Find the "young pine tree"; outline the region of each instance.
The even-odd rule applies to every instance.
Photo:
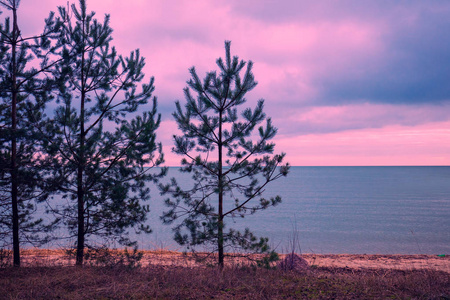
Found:
[[[269,141],[275,136],[277,130],[263,112],[263,100],[259,100],[254,110],[248,108],[237,110],[246,102],[245,95],[256,86],[252,70],[253,63],[241,61],[236,56],[230,57],[230,42],[225,42],[226,57],[217,59],[218,71],[208,72],[203,82],[199,78],[194,67],[190,69],[191,79],[187,82],[188,86],[184,90],[186,102],[184,110],[178,100],[173,115],[183,135],[174,137],[175,145],[172,151],[183,156],[181,172],[192,173],[193,185],[189,188],[182,188],[174,178],[166,185],[160,185],[162,193],[172,196],[165,201],[169,209],[162,217],[164,223],[170,224],[181,219],[174,228],[176,242],[191,247],[198,245],[213,245],[213,251],[218,251],[218,265],[223,268],[226,247],[232,247],[244,251],[268,252],[267,238],[257,239],[247,228],[243,233],[232,229],[225,231],[226,218],[246,215],[278,204],[282,200],[279,196],[269,199],[264,198],[262,194],[268,183],[288,174],[289,164],[282,164],[285,154],[273,155],[275,145]]]
[[[68,20],[64,29],[64,35],[60,41],[64,48],[61,54],[63,60],[58,69],[57,77],[62,79],[58,99],[59,105],[55,112],[54,119],[48,121],[46,146],[49,155],[54,158],[54,176],[50,182],[66,201],[66,205],[57,207],[52,210],[60,216],[65,224],[76,239],[76,265],[82,265],[85,247],[89,245],[89,238],[94,235],[107,240],[113,239],[125,245],[131,245],[131,241],[127,237],[127,230],[133,226],[139,231],[150,232],[149,228],[144,225],[149,207],[141,202],[148,200],[150,191],[146,184],[164,175],[165,169],[160,172],[149,172],[150,168],[160,165],[163,161],[161,145],[156,142],[156,130],[160,123],[160,116],[157,112],[156,99],[151,95],[154,90],[153,77],[147,84],[141,83],[144,78],[143,70],[145,63],[138,50],[131,52],[130,57],[123,57],[117,54],[115,48],[110,46],[112,30],[109,25],[109,14],[101,22],[94,18],[94,12],[87,13],[86,0],[79,0],[79,8],[72,4],[70,13],[64,8],[59,8],[62,19]],[[139,116],[136,111],[146,105],[149,99],[153,99],[150,109]]]
[[[33,219],[33,213],[36,209],[36,201],[43,201],[47,196],[46,192],[40,188],[39,184],[42,180],[42,157],[38,154],[42,152],[37,145],[39,140],[35,125],[43,118],[45,105],[51,98],[50,92],[54,85],[49,72],[56,62],[50,59],[51,55],[57,48],[53,42],[59,31],[60,22],[51,13],[47,21],[43,32],[40,36],[23,37],[19,28],[18,15],[19,0],[1,0],[0,8],[5,8],[9,15],[0,26],[0,243],[0,247],[8,247],[12,245],[14,266],[20,266],[20,244],[27,242],[44,242],[40,233],[50,228],[43,224],[42,219]]]

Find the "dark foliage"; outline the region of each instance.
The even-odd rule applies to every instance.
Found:
[[[260,99],[254,109],[246,108],[237,111],[246,102],[245,95],[256,86],[252,70],[253,62],[246,63],[230,55],[230,42],[225,42],[226,57],[217,59],[218,71],[208,72],[202,83],[194,67],[190,69],[191,79],[187,82],[188,86],[184,90],[186,102],[183,108],[180,102],[176,101],[176,110],[173,115],[183,135],[174,136],[175,145],[172,151],[183,156],[181,171],[192,174],[193,186],[187,188],[185,183],[180,184],[173,178],[169,184],[160,185],[161,192],[171,197],[165,201],[169,209],[162,218],[165,224],[175,223],[175,239],[179,244],[194,247],[200,245],[211,245],[213,250],[219,252],[219,265],[223,266],[224,251],[257,252],[269,252],[266,238],[256,238],[247,228],[243,233],[233,229],[224,232],[226,218],[242,217],[281,203],[280,196],[269,199],[263,197],[264,188],[271,182],[288,174],[289,164],[283,164],[284,154],[273,155],[275,144],[269,141],[275,136],[277,130],[263,111],[264,101]]]
[[[44,224],[42,219],[33,219],[33,214],[37,209],[36,202],[40,202],[47,198],[48,194],[40,185],[45,167],[45,162],[42,158],[42,150],[39,146],[39,132],[35,126],[43,119],[45,106],[51,99],[51,91],[55,84],[50,72],[56,61],[50,59],[52,55],[59,47],[55,41],[62,23],[52,13],[45,21],[45,27],[42,35],[30,37],[23,37],[19,29],[18,14],[19,0],[0,1],[0,7],[5,8],[8,13],[0,27],[0,248],[8,248],[13,246],[14,254],[14,262],[15,266],[20,266],[20,244],[29,242],[36,246],[46,241],[46,236],[41,234],[46,232],[51,228],[51,224]]]
[[[63,47],[59,54],[62,61],[58,65],[54,76],[60,79],[59,93],[57,99],[58,106],[52,119],[47,120],[45,131],[46,137],[44,144],[48,156],[53,158],[53,174],[48,179],[48,187],[59,193],[65,201],[67,205],[52,207],[52,211],[62,220],[76,239],[77,257],[77,264],[82,265],[84,248],[89,242],[89,237],[95,235],[107,240],[114,240],[129,246],[133,244],[127,237],[128,229],[133,227],[139,232],[151,232],[144,223],[150,208],[144,202],[150,198],[150,191],[146,183],[155,182],[166,173],[164,168],[159,172],[155,172],[150,169],[161,164],[163,160],[161,144],[156,142],[156,131],[160,123],[160,116],[157,112],[156,98],[151,96],[154,90],[154,78],[150,79],[148,83],[141,83],[144,79],[143,70],[145,63],[138,50],[133,51],[128,57],[120,56],[110,44],[112,37],[112,30],[109,25],[109,14],[101,22],[94,17],[95,12],[87,13],[86,1],[80,0],[79,7],[72,5],[70,11],[60,7],[59,12],[62,19],[66,20],[60,42]],[[138,109],[148,109],[141,115],[136,114]]]

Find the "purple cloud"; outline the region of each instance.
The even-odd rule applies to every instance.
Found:
[[[378,130],[386,138],[386,129],[401,126],[394,130],[425,129],[428,123],[435,129],[449,122],[450,86],[447,82],[450,77],[450,3],[443,1],[424,2],[420,1],[397,2],[387,1],[323,1],[271,0],[167,1],[163,0],[122,2],[111,0],[88,0],[88,9],[97,12],[97,18],[102,19],[105,13],[111,14],[114,44],[123,55],[139,47],[147,63],[145,74],[154,76],[160,111],[166,124],[160,135],[169,149],[172,142],[168,134],[177,128],[170,124],[175,99],[183,100],[183,90],[189,77],[188,68],[195,65],[200,76],[216,68],[215,59],[223,54],[223,40],[232,40],[232,53],[245,60],[253,60],[255,77],[259,84],[247,97],[249,106],[253,106],[260,97],[266,99],[266,110],[278,128],[283,144],[293,154],[295,144],[284,139],[297,140],[308,135],[346,135],[356,130],[364,136],[363,132]],[[38,33],[43,28],[43,19],[59,5],[67,5],[65,0],[43,0],[39,1],[22,1],[19,14],[21,28],[24,36]],[[437,151],[434,141],[429,147],[429,153]],[[420,140],[424,136],[417,133],[416,138]]]

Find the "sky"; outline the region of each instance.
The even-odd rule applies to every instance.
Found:
[[[200,75],[217,68],[215,61],[218,57],[224,57],[224,40],[231,40],[231,53],[246,61],[251,60],[254,64],[254,73],[258,86],[247,95],[247,106],[254,106],[259,99],[265,99],[265,111],[278,129],[275,153],[286,152],[286,161],[295,166],[449,165],[450,159],[450,1],[374,1],[228,0],[137,0],[129,1],[107,0],[87,0],[88,10],[95,11],[98,19],[102,20],[105,14],[111,14],[111,26],[114,30],[112,43],[123,56],[137,48],[146,59],[145,76],[154,76],[159,110],[163,120],[157,136],[163,144],[167,165],[178,166],[181,158],[171,152],[173,134],[178,132],[171,115],[175,108],[175,99],[184,103],[183,89],[190,78],[188,69],[194,65]],[[44,18],[58,6],[66,6],[67,0],[21,0],[18,19],[24,37],[42,31]]]

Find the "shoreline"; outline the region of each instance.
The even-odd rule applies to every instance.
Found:
[[[440,256],[436,255],[416,254],[411,255],[407,254],[319,254],[305,253],[300,256],[308,262],[309,266],[318,267],[345,268],[356,270],[371,269],[412,270],[423,270],[428,269],[445,272],[450,274],[450,255]],[[139,250],[138,252],[142,253],[142,258],[140,262],[143,267],[151,265],[155,265],[167,267],[197,267],[202,265],[202,263],[197,262],[193,254],[166,250]],[[66,250],[38,249],[21,250],[22,265],[27,267],[30,266],[70,266],[75,264],[75,257],[68,254]],[[123,250],[106,250],[109,252],[98,253],[95,259],[88,260],[86,264],[96,265],[96,262],[104,260],[117,258],[124,253]],[[226,264],[231,266],[236,265],[240,265],[248,263],[248,259],[238,254],[228,253],[226,258]],[[214,263],[214,257],[209,256],[207,263]],[[250,259],[257,259],[261,256],[251,254]],[[281,260],[285,258],[287,254],[279,254]],[[197,257],[206,256],[206,253],[198,253]],[[133,252],[129,250],[131,256]]]

